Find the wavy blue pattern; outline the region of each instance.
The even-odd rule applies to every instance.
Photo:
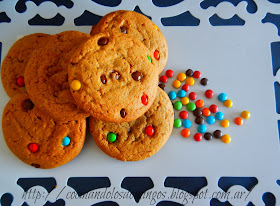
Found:
[[[210,25],[211,24],[213,26],[243,26],[245,23],[245,21],[239,17],[239,16],[235,14],[234,16],[229,19],[223,19],[216,14],[215,14],[213,15],[209,18]]]
[[[189,11],[187,11],[183,13],[176,16],[171,17],[161,18],[161,21],[164,26],[198,26],[200,24],[200,20],[192,15]]]

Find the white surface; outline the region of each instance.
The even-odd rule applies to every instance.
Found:
[[[112,11],[122,9],[133,10],[137,4],[142,11],[153,18],[154,23],[158,25],[166,37],[169,48],[169,57],[166,69],[173,69],[176,74],[183,72],[188,68],[201,71],[203,77],[207,77],[210,82],[206,88],[201,86],[196,82],[193,91],[199,91],[198,95],[205,99],[203,93],[206,89],[211,89],[216,93],[212,101],[206,101],[206,105],[216,103],[230,121],[232,126],[222,131],[231,135],[233,141],[229,144],[225,144],[218,140],[195,142],[192,137],[185,139],[181,137],[180,132],[182,128],[173,130],[172,134],[166,145],[156,155],[143,161],[137,162],[122,162],[106,156],[95,144],[89,134],[85,145],[80,155],[71,162],[61,167],[49,170],[36,169],[24,164],[13,155],[6,146],[2,132],[0,134],[0,196],[8,191],[14,195],[13,205],[20,205],[24,202],[21,198],[23,191],[16,183],[17,179],[21,177],[55,177],[58,186],[49,196],[47,200],[54,201],[59,193],[66,184],[69,177],[92,177],[105,176],[110,178],[112,187],[116,187],[119,191],[126,191],[119,187],[123,178],[127,176],[148,176],[152,178],[155,186],[152,191],[167,191],[171,193],[172,189],[163,187],[163,182],[167,176],[203,176],[207,177],[208,185],[201,190],[207,189],[212,192],[221,190],[217,185],[220,176],[239,176],[243,177],[252,176],[258,178],[258,183],[246,201],[236,202],[229,200],[232,205],[247,205],[250,200],[255,205],[263,205],[262,196],[265,192],[271,192],[280,199],[280,188],[275,181],[280,178],[280,148],[277,121],[279,117],[275,111],[274,81],[278,78],[273,76],[272,71],[270,43],[279,40],[276,27],[271,24],[262,24],[261,20],[268,11],[280,13],[280,5],[273,5],[265,2],[258,2],[258,11],[254,14],[248,14],[246,10],[246,2],[242,2],[236,7],[229,3],[222,3],[215,8],[211,7],[206,10],[201,9],[199,5],[200,1],[185,1],[177,5],[167,8],[160,8],[155,6],[149,1],[133,1],[123,0],[118,7],[103,7],[89,0],[81,1],[75,0],[73,8],[68,9],[63,6],[57,7],[51,2],[43,3],[38,7],[32,2],[27,2],[27,12],[20,14],[14,10],[15,1],[4,0],[0,5],[0,12],[4,10],[13,22],[0,24],[0,40],[2,44],[2,61],[12,44],[16,41],[17,37],[37,32],[53,34],[66,30],[77,30],[89,33],[90,26],[74,26],[74,19],[87,10],[98,15],[104,15]],[[177,15],[188,10],[201,21],[198,27],[163,27],[159,18]],[[57,12],[66,18],[65,23],[61,26],[29,26],[27,21],[38,13],[47,18],[55,16]],[[211,26],[208,19],[215,13],[227,19],[236,13],[246,22],[244,26]],[[67,191],[74,191],[68,186],[60,196],[66,201],[66,205],[90,205],[101,200],[68,200],[64,198]],[[244,121],[244,125],[240,127],[234,125],[233,120],[243,110],[251,111],[251,118]],[[233,107],[229,109],[216,100],[219,92],[225,92],[234,103]],[[116,200],[121,205],[150,205],[150,200],[141,200],[138,204],[133,200]],[[0,90],[1,96],[0,105],[1,113],[9,100],[1,83]],[[209,205],[210,199],[196,201],[201,205]],[[213,131],[220,126],[216,123],[209,127],[209,131]],[[194,123],[191,130],[193,135],[197,127]],[[43,204],[45,200],[37,200],[37,205]],[[167,86],[166,92],[173,90],[172,86]],[[28,204],[33,205],[34,200],[26,200]],[[234,191],[238,185],[229,189]],[[168,85],[172,84],[173,76]]]

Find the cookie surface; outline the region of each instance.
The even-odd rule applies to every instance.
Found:
[[[2,127],[5,140],[11,151],[21,160],[27,164],[39,168],[45,168],[43,169],[58,167],[70,161],[78,155],[82,148],[84,143],[86,130],[86,123],[85,119],[61,123],[56,122],[49,117],[41,113],[36,106],[35,107],[26,93],[24,94],[20,94],[15,96],[9,101],[4,110],[2,120]]]
[[[51,35],[40,33],[31,34],[26,36],[16,41],[10,49],[2,63],[1,70],[1,77],[4,88],[9,97],[11,97],[16,94],[25,93],[26,91],[24,87],[24,72],[28,61],[30,56],[33,52],[33,51],[46,45]]]
[[[139,41],[127,35],[119,33],[99,33],[83,44],[76,50],[71,59],[68,71],[68,79],[72,94],[77,104],[84,110],[89,113],[94,117],[101,120],[118,123],[132,121],[144,114],[148,110],[155,98],[157,91],[158,78],[157,69],[150,61],[150,51]]]
[[[139,13],[132,11],[119,10],[119,11],[112,12],[106,15],[99,21],[97,25],[93,26],[90,34],[94,35],[100,32],[107,32],[111,31],[124,33],[138,39],[151,51],[152,55],[152,59],[158,69],[158,73],[161,73],[165,66],[167,61],[168,55],[168,48],[166,40],[163,34],[160,30],[150,19],[143,15]]]
[[[89,123],[92,136],[94,140],[100,149],[111,157],[124,161],[138,161],[149,157],[159,151],[168,139],[172,131],[174,118],[174,114],[172,105],[166,93],[159,88],[157,96],[151,108],[142,116],[136,120],[131,122],[118,124],[116,123],[107,123],[90,117]],[[107,140],[107,136],[113,133],[116,135],[116,139],[113,143]],[[154,133],[151,132],[153,128]]]
[[[53,35],[48,44],[44,47],[35,51],[31,56],[25,71],[25,80],[26,88],[30,98],[39,109],[57,121],[69,121],[84,118],[89,115],[77,107],[69,89],[68,78],[68,65],[72,54],[74,50],[72,50],[91,36],[81,32],[75,31],[67,31],[59,34]]]

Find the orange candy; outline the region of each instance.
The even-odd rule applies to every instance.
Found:
[[[236,117],[234,121],[236,125],[242,125],[243,123],[243,119],[240,117]]]
[[[186,138],[190,136],[190,130],[186,128],[181,131],[181,135]]]
[[[195,103],[198,108],[202,108],[204,105],[204,101],[200,99],[195,102]]]
[[[158,60],[160,59],[160,55],[158,50],[155,50],[154,53],[154,57],[157,61]]]
[[[203,108],[202,113],[203,115],[207,117],[210,116],[211,112],[208,108]]]

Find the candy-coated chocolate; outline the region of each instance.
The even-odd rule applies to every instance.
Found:
[[[189,76],[186,80],[186,84],[188,84],[190,86],[194,85],[195,81],[194,78],[190,77]]]
[[[222,135],[223,135],[221,130],[215,130],[213,134],[214,137],[218,139],[222,137]]]
[[[69,145],[71,141],[69,137],[67,136],[65,136],[62,141],[62,145],[64,146],[68,146]]]
[[[189,85],[187,84],[185,84],[182,86],[182,90],[187,91],[185,92],[189,91]]]
[[[196,107],[201,108],[204,106],[204,101],[200,99],[195,102],[196,106]]]
[[[166,88],[165,84],[162,84],[162,83],[158,85],[162,90],[165,90],[165,86]]]
[[[100,78],[101,82],[104,84],[106,84],[107,80],[107,79],[105,75],[101,75]]]
[[[186,74],[182,73],[180,73],[177,75],[177,79],[180,81],[184,81],[186,78]]]
[[[203,124],[199,125],[197,129],[199,133],[205,133],[207,130],[207,126]]]
[[[187,109],[190,111],[194,111],[196,109],[196,105],[195,104],[191,102],[192,103],[188,103],[187,105]]]
[[[201,77],[201,72],[199,71],[194,71],[193,75],[192,76],[197,79]]]
[[[186,96],[186,91],[182,90],[180,90],[177,92],[177,96],[180,98],[182,98]]]
[[[231,142],[231,138],[230,135],[226,134],[222,136],[221,139],[224,143],[230,143]]]
[[[170,91],[168,94],[169,98],[172,100],[174,100],[177,96],[176,92],[174,91]]]
[[[213,116],[209,116],[206,118],[206,122],[211,125],[215,123],[215,118]]]
[[[206,78],[202,78],[200,82],[202,84],[200,85],[206,86],[208,83],[208,79]]]
[[[183,105],[187,105],[189,102],[189,98],[188,97],[185,97],[181,98],[181,101]]]
[[[33,103],[30,99],[26,99],[22,104],[22,108],[26,111],[32,110],[34,108],[34,104]]]
[[[181,111],[179,114],[180,118],[183,119],[187,119],[188,117],[188,112],[186,111]]]
[[[183,121],[183,127],[188,128],[190,128],[192,124],[190,120],[186,119],[184,120]]]
[[[204,122],[204,120],[202,116],[197,116],[195,120],[195,122],[199,125],[203,124]]]
[[[168,80],[167,76],[163,75],[161,77],[160,75],[159,81],[163,83],[166,83]]]
[[[204,135],[204,139],[209,140],[207,141],[212,140],[212,134],[208,132],[207,131]]]
[[[136,71],[131,74],[132,78],[136,81],[140,81],[142,78],[142,73],[138,71]]]
[[[151,136],[154,134],[154,128],[151,126],[147,126],[145,129],[145,131],[146,135]]]
[[[185,128],[181,131],[181,135],[186,138],[190,136],[190,130],[186,128]]]
[[[197,94],[195,92],[191,92],[189,95],[189,99],[194,100],[197,98]]]
[[[147,105],[148,103],[148,97],[145,93],[141,98],[141,101],[143,105]]]
[[[230,121],[225,119],[221,121],[220,124],[221,126],[225,128],[229,127],[230,123],[228,122]]]
[[[197,132],[194,136],[194,140],[197,141],[201,141],[202,139],[202,134],[198,133]]]
[[[240,125],[239,126],[243,124],[243,119],[240,117],[236,117],[234,121],[236,125]]]
[[[125,117],[127,114],[125,109],[121,109],[120,114],[122,118],[126,118]]]
[[[224,114],[222,112],[218,112],[215,114],[215,118],[218,120],[223,120],[224,118]]]
[[[150,56],[148,54],[147,56],[148,59],[152,64],[152,60]]]
[[[98,41],[97,43],[99,46],[103,46],[108,44],[109,40],[107,37],[101,37]]]
[[[73,80],[71,83],[71,88],[76,91],[80,89],[81,87],[81,82],[78,80]]]
[[[210,104],[209,110],[212,112],[210,113],[214,113],[218,112],[218,106],[214,104],[213,104],[211,106]]]
[[[218,100],[222,102],[225,102],[223,101],[227,100],[228,97],[227,94],[223,93],[220,93],[218,96]]]
[[[182,126],[182,121],[179,119],[174,119],[174,127],[178,128]]]
[[[155,50],[154,53],[154,57],[157,61],[158,60],[160,59],[160,55],[158,50]]]
[[[24,77],[21,76],[17,78],[16,81],[17,86],[21,87],[25,86]]]
[[[200,108],[196,108],[193,112],[194,116],[197,116],[195,117],[200,116],[202,115],[202,110]]]
[[[214,92],[213,91],[209,89],[210,90],[206,90],[205,92],[205,96],[208,98],[212,98],[214,94]]]
[[[191,77],[193,74],[193,70],[189,69],[186,71],[186,75]]]
[[[181,82],[178,80],[174,80],[173,83],[173,87],[175,88],[179,88],[181,86]]]
[[[204,116],[208,117],[208,115],[209,117],[211,113],[209,109],[207,108],[203,108],[202,112]]]
[[[241,117],[245,119],[249,119],[250,117],[250,112],[246,111],[244,111],[241,113]]]
[[[117,137],[117,135],[115,133],[111,132],[110,131],[107,135],[107,140],[112,143],[116,141]]]
[[[173,104],[174,108],[174,109],[179,110],[181,110],[182,106],[182,103],[179,101],[177,101]]]
[[[171,76],[172,78],[174,74],[173,70],[166,70],[166,76],[170,78]]]
[[[233,103],[231,100],[225,100],[224,102],[224,106],[228,107],[228,108],[232,107]]]
[[[30,143],[28,146],[28,149],[33,153],[37,152],[39,149],[39,148],[38,144],[34,143]]]

